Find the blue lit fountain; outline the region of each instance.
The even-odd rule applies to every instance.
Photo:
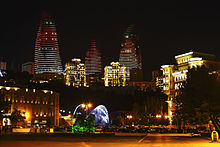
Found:
[[[100,105],[95,108],[89,111],[88,116],[87,114],[86,119],[91,115],[94,115],[95,117],[95,126],[105,126],[109,125],[109,117],[107,109],[104,105]],[[76,117],[77,115],[81,115],[80,109],[81,111],[82,107],[83,104],[81,104],[77,106],[74,111],[73,116]]]

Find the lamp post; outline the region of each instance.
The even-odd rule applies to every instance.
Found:
[[[131,115],[127,115],[127,119],[129,120],[129,126],[131,123],[131,119],[134,117]]]

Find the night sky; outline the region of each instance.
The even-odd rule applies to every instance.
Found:
[[[174,56],[191,50],[196,51],[214,54],[217,56],[217,60],[220,61],[220,8],[214,4],[199,3],[195,4],[186,4],[152,3],[154,4],[144,3],[132,3],[128,1],[118,2],[117,3],[104,1],[101,3],[94,1],[90,1],[72,2],[63,0],[57,1],[34,1],[30,2],[16,1],[5,2],[1,7],[0,13],[1,17],[1,52],[0,57],[11,62],[12,61],[17,64],[21,64],[28,61],[33,61],[34,55],[34,49],[36,34],[40,21],[41,15],[43,10],[48,12],[54,19],[57,25],[57,30],[59,37],[59,45],[62,62],[63,65],[72,58],[79,58],[84,59],[86,51],[88,47],[89,40],[96,39],[102,54],[103,65],[108,65],[112,61],[118,61],[119,55],[120,45],[122,41],[122,35],[129,24],[134,24],[139,35],[142,52],[144,74],[145,80],[151,80],[151,70],[159,69],[161,65],[174,63]]]

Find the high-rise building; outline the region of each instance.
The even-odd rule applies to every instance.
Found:
[[[127,77],[128,80],[132,80],[134,79],[129,79],[129,77],[134,77],[138,75],[135,72],[131,72],[131,69],[139,69],[140,73],[141,71],[140,75],[142,75],[142,63],[141,50],[140,48],[138,39],[136,34],[134,30],[134,26],[133,25],[129,25],[126,31],[123,36],[123,43],[121,44],[120,55],[119,60],[120,64],[124,65],[126,67]],[[143,77],[138,77],[138,79],[141,79]],[[129,75],[131,74],[135,74],[137,75]]]
[[[35,72],[36,74],[47,73],[62,73],[63,70],[62,69],[61,61],[59,53],[58,40],[56,29],[56,26],[54,20],[45,12],[44,11],[43,15],[37,34],[35,46]]]
[[[32,62],[27,62],[23,64],[22,65],[22,72],[26,71],[30,74],[34,74],[34,63]]]
[[[98,48],[95,40],[91,40],[90,43],[89,48],[86,53],[85,62],[86,74],[87,80],[86,80],[88,85],[90,86],[94,86],[103,85],[103,81],[102,78],[103,74],[102,73],[102,69],[101,54],[99,49]]]
[[[86,71],[86,75],[90,75],[98,73],[102,74],[100,73],[102,73],[101,58],[101,54],[98,48],[97,47],[96,41],[95,40],[91,40],[89,48],[86,53],[85,62]]]
[[[6,70],[7,69],[7,65],[6,67],[7,63],[8,62],[0,61],[0,70]]]
[[[133,25],[129,25],[129,26],[124,34],[123,39],[124,37],[123,43],[121,45],[120,56],[119,60],[120,64],[121,64],[125,65],[128,70],[135,68],[137,68],[142,69],[142,65],[141,50],[139,46],[137,37],[134,31],[134,27]]]
[[[111,66],[107,66],[105,67],[104,78],[104,83],[106,87],[112,86],[110,87],[118,86],[118,87],[122,86],[122,87],[126,86],[126,67],[124,65],[120,65],[119,62],[111,62]]]
[[[86,84],[86,74],[85,65],[81,63],[80,64],[81,60],[79,59],[72,59],[71,62],[66,63],[65,66],[65,70],[64,74],[66,83],[66,85],[72,85],[74,87],[79,87],[84,86],[85,88]]]

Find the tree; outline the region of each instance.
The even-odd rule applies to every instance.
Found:
[[[10,108],[11,102],[7,101],[4,101],[4,96],[0,91],[0,121],[4,120],[3,119],[3,114],[8,112],[8,111]]]
[[[11,119],[12,126],[16,126],[18,122],[24,122],[25,117],[23,115],[22,117],[21,111],[20,111],[16,109],[14,109],[14,110],[11,114],[10,121]]]
[[[152,125],[166,125],[168,124],[166,120],[162,121],[161,120],[163,119],[159,119],[151,117],[151,116],[155,116],[158,114],[162,115],[167,114],[167,104],[166,99],[167,101],[167,95],[163,94],[160,89],[153,90],[151,89],[147,89],[146,92],[142,91],[137,91],[135,96],[137,96],[133,104],[133,111],[135,114],[135,118],[138,118],[136,119],[135,120],[136,124],[147,125],[145,124]]]
[[[219,101],[220,90],[219,92],[220,85],[219,81],[217,79],[217,75],[215,72],[211,71],[203,66],[202,67],[198,67],[196,68],[190,69],[187,75],[187,79],[184,85],[184,88],[180,90],[180,94],[178,95],[174,101],[176,106],[175,115],[176,120],[183,120],[185,123],[193,125],[202,124],[208,124],[209,120],[211,120],[214,125],[219,130],[219,126],[217,118],[220,116],[220,99]]]

